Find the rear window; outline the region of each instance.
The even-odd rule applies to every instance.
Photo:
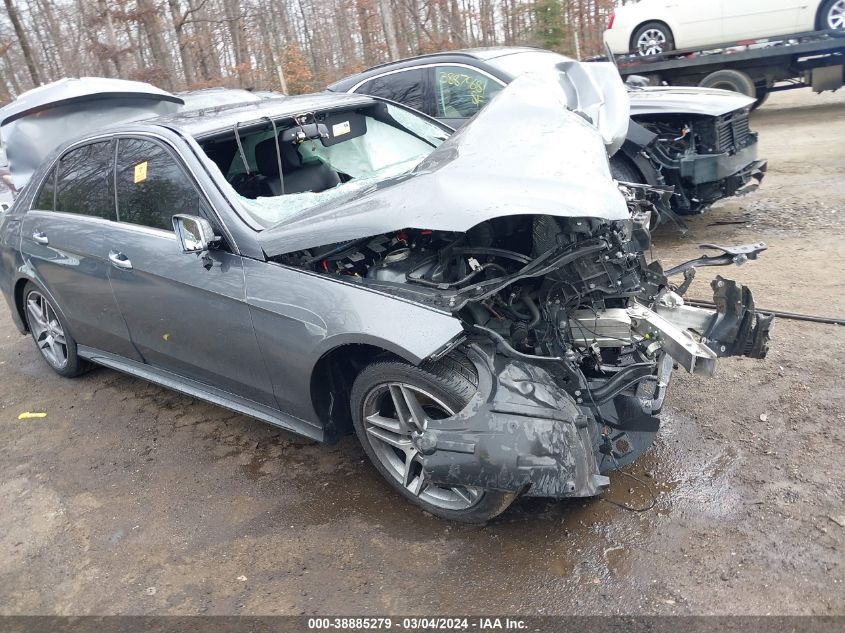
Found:
[[[428,94],[426,76],[427,69],[414,69],[410,70],[397,72],[370,80],[361,85],[355,92],[376,96],[394,101],[428,114],[432,114],[430,105],[431,101]]]
[[[112,220],[116,219],[113,178],[114,141],[106,141],[93,143],[71,150],[61,158],[58,167],[56,184],[55,211],[91,216]]]

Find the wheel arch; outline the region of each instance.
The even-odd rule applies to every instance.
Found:
[[[637,171],[643,176],[643,184],[654,186],[665,186],[666,181],[652,163],[648,156],[649,151],[648,145],[644,145],[628,139],[619,152],[610,159],[624,162]]]
[[[29,328],[25,313],[24,302],[24,290],[28,282],[33,281],[26,277],[19,277],[15,282],[13,288],[13,298],[16,315],[20,322],[18,324],[23,333],[29,333]]]
[[[383,343],[359,340],[339,342],[334,346],[324,351],[312,368],[309,382],[311,403],[319,421],[323,425],[326,441],[333,442],[340,436],[352,433],[352,422],[349,396],[355,379],[363,368],[379,358],[408,362],[413,365],[419,364],[419,360],[408,354],[396,349],[388,349]]]

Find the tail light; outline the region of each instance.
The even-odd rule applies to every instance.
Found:
[[[611,14],[608,24],[607,28],[608,30],[612,29],[614,24],[615,18],[615,12],[614,10]]]

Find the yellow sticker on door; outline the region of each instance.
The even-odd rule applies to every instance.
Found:
[[[134,183],[136,184],[145,181],[147,177],[147,171],[148,161],[145,161],[134,166]]]

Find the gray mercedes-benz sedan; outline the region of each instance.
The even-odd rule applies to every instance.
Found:
[[[61,145],[40,165],[0,225],[0,285],[20,332],[30,334],[48,366],[65,377],[78,376],[95,363],[150,380],[320,441],[354,430],[375,468],[404,496],[439,517],[479,523],[499,514],[520,494],[558,498],[595,496],[609,484],[606,473],[641,456],[656,434],[673,364],[699,374],[711,374],[720,355],[765,356],[771,317],[756,312],[749,290],[720,276],[713,283],[716,311],[687,306],[669,277],[701,265],[725,264],[755,257],[764,245],[734,249],[666,271],[645,259],[654,209],[643,192],[617,185],[610,176],[604,139],[577,97],[526,77],[510,84],[475,120],[454,135],[435,121],[390,102],[366,96],[321,94],[179,113],[106,127]]]

